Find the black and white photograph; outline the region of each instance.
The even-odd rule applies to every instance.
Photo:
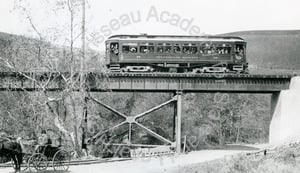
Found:
[[[300,172],[300,2],[295,0],[112,0],[0,0],[0,173],[296,173]]]

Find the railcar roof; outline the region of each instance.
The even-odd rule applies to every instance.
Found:
[[[240,38],[241,37],[227,36],[193,36],[175,35],[114,35],[110,37],[109,36],[108,40],[113,40],[132,41],[207,41],[207,40],[211,41],[224,42],[224,41],[229,42],[244,42],[244,39]]]

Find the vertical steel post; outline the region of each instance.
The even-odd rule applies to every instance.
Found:
[[[177,109],[176,126],[176,151],[178,154],[181,153],[181,118],[182,102],[182,91],[178,91],[177,94]]]
[[[132,125],[133,124],[129,123],[129,129],[128,136],[128,140],[131,145],[132,141],[131,143],[132,130]]]
[[[82,146],[81,144],[82,149],[88,149],[86,148],[87,140],[86,142],[87,137],[88,125],[88,110],[87,110],[88,108],[87,107],[88,97],[86,97],[84,98],[83,113],[83,119],[82,134],[81,133],[82,137]]]
[[[83,110],[84,116],[84,125],[86,129],[84,130],[87,130],[88,116],[87,103],[88,105],[88,97],[85,97],[84,100]]]
[[[173,123],[173,130],[172,128],[173,132],[172,130],[173,134],[172,133],[173,137],[172,135],[174,143],[176,140],[176,124],[177,110],[177,101],[176,104],[174,102],[174,108]],[[174,96],[175,98],[176,94],[176,92]]]

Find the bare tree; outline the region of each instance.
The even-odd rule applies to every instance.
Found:
[[[1,58],[1,66],[3,66],[8,70],[13,71],[18,73],[27,79],[33,81],[38,87],[39,98],[40,105],[45,106],[50,114],[47,118],[52,119],[57,130],[72,142],[72,147],[80,154],[81,134],[85,132],[80,127],[87,127],[87,116],[86,112],[87,106],[86,104],[87,90],[85,83],[86,70],[84,64],[87,56],[85,48],[85,0],[74,0],[40,1],[42,5],[55,16],[59,14],[63,14],[68,16],[69,20],[63,21],[63,33],[68,36],[63,37],[61,33],[61,26],[46,26],[46,28],[40,27],[33,14],[33,9],[30,5],[30,1],[15,0],[15,10],[20,12],[21,16],[24,16],[30,27],[32,35],[37,39],[29,39],[25,37],[20,37],[8,40],[13,40],[11,46],[7,46],[5,50],[5,56]],[[59,92],[52,92],[48,91],[48,86],[56,84],[58,77],[63,82],[63,89]],[[81,35],[82,49],[76,48],[76,45],[80,45],[77,40]],[[25,71],[36,72],[44,72],[39,75],[34,75]],[[28,60],[32,62],[29,67],[24,69],[24,64],[27,64]]]

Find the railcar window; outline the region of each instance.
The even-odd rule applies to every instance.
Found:
[[[146,45],[141,45],[140,48],[140,53],[148,53],[149,50],[148,49]]]
[[[174,53],[181,53],[181,49],[180,44],[174,44],[173,49],[174,47]]]
[[[158,43],[157,48],[157,52],[160,53],[171,53],[172,49],[172,45],[169,43]]]
[[[198,45],[194,44],[188,43],[190,44],[184,44],[183,47],[183,53],[188,54],[197,54],[198,50],[197,46]]]
[[[137,53],[138,48],[137,43],[125,43],[127,44],[123,44],[122,47],[122,52],[125,53]]]
[[[231,53],[231,49],[230,45],[226,44],[218,44],[217,47],[217,53],[220,54],[230,54]]]
[[[198,50],[197,45],[193,44],[192,45],[190,48],[191,54],[197,54]]]
[[[163,44],[162,43],[158,43],[157,48],[157,53],[163,53]]]
[[[125,53],[129,53],[129,46],[127,46],[123,45],[122,48],[122,52]]]
[[[171,53],[172,48],[171,44],[167,43],[164,45],[164,52],[167,53]]]
[[[200,53],[207,55],[211,54],[215,54],[216,52],[216,46],[215,44],[205,43],[201,45],[200,48]]]
[[[155,51],[154,44],[155,43],[149,43],[148,50],[149,48],[149,53],[154,53],[155,52],[154,49]]]
[[[152,43],[142,43],[140,46],[140,53],[153,53],[154,51],[154,44]]]

